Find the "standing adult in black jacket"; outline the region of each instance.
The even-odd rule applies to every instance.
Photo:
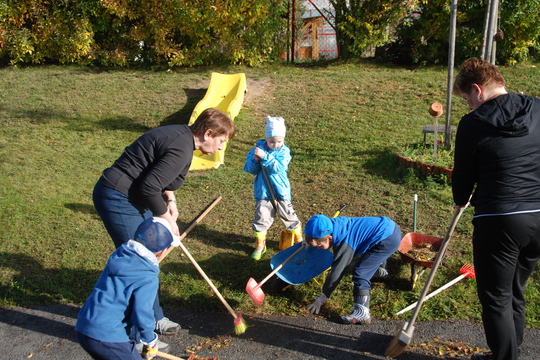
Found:
[[[498,68],[486,61],[470,58],[463,63],[454,83],[454,93],[462,97],[473,111],[461,118],[456,136],[454,167],[452,181],[453,195],[456,206],[461,207],[467,203],[472,193],[471,203],[475,208],[474,218],[473,251],[479,300],[482,306],[482,316],[487,342],[493,354],[471,356],[473,360],[517,360],[525,325],[525,306],[524,291],[526,283],[540,258],[540,99],[506,92],[504,79]]]
[[[179,235],[178,226],[176,222],[179,215],[174,192],[182,186],[191,164],[194,150],[199,150],[206,156],[222,149],[226,141],[234,136],[234,123],[227,115],[216,109],[211,108],[203,111],[192,125],[172,125],[160,127],[149,131],[141,136],[125,149],[123,153],[112,166],[104,170],[94,189],[93,196],[94,205],[114,243],[117,248],[134,237],[137,227],[145,220],[154,216],[163,218],[169,223],[174,234]],[[180,329],[179,325],[165,317],[157,296],[154,308],[156,323],[156,332],[163,334],[175,333]],[[165,346],[161,343],[160,348],[164,350]]]

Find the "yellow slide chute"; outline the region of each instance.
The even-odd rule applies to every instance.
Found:
[[[210,84],[204,97],[196,106],[192,113],[188,125],[193,124],[201,112],[209,108],[216,108],[229,116],[230,119],[234,121],[240,110],[244,99],[244,95],[247,90],[246,78],[244,73],[232,74],[224,74],[213,72],[211,76]],[[205,155],[197,149],[194,152],[192,163],[190,167],[190,171],[211,169],[215,169],[224,163],[224,153],[228,144],[226,142],[223,149],[211,155]]]

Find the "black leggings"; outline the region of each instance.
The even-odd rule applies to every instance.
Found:
[[[473,244],[474,252],[474,261],[477,285],[478,295],[482,308],[482,317],[488,345],[493,353],[493,360],[518,360],[518,350],[522,343],[525,324],[525,306],[524,291],[527,280],[533,272],[540,257],[540,212],[526,214],[479,217],[473,220],[474,228]]]

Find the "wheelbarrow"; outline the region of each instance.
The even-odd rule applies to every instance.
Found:
[[[414,289],[419,278],[427,268],[432,268],[434,261],[443,241],[443,238],[413,232],[411,233],[407,233],[402,239],[398,251],[400,254],[402,260],[407,263],[411,264],[411,287]]]

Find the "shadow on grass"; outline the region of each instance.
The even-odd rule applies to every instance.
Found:
[[[207,89],[186,89],[185,87],[184,91],[187,97],[187,100],[183,108],[172,114],[166,117],[160,124],[160,126],[170,125],[175,124],[187,125],[190,119],[192,113],[195,107],[199,101],[203,98],[206,93]]]
[[[31,304],[50,304],[64,302],[83,302],[92,289],[102,270],[87,270],[64,268],[60,267],[52,269],[43,267],[38,261],[28,255],[3,252],[0,255],[0,267],[10,272],[14,273],[8,283],[0,285],[0,298],[4,301],[24,306]]]
[[[122,116],[106,117],[99,120],[85,118],[80,116],[75,118],[67,112],[63,112],[48,110],[27,109],[23,111],[13,111],[11,115],[14,118],[28,119],[31,124],[40,125],[50,124],[54,121],[60,121],[69,124],[69,129],[76,131],[94,131],[99,129],[111,131],[118,130],[124,130],[143,133],[153,129],[150,127],[139,123],[137,119],[126,116]],[[176,112],[166,117],[160,122],[160,126],[172,125],[174,124],[187,125],[194,109],[198,102],[203,98],[206,93],[207,89],[183,89],[188,99],[182,108]]]
[[[96,211],[93,205],[86,204],[82,203],[67,203],[63,205],[68,209],[74,212],[78,212],[84,214],[90,215],[94,215],[99,220],[99,216]]]
[[[405,168],[398,165],[394,152],[387,150],[372,150],[368,151],[355,152],[355,155],[369,156],[368,160],[364,163],[363,167],[369,172],[374,175],[376,175],[394,183],[401,183],[410,172]]]

